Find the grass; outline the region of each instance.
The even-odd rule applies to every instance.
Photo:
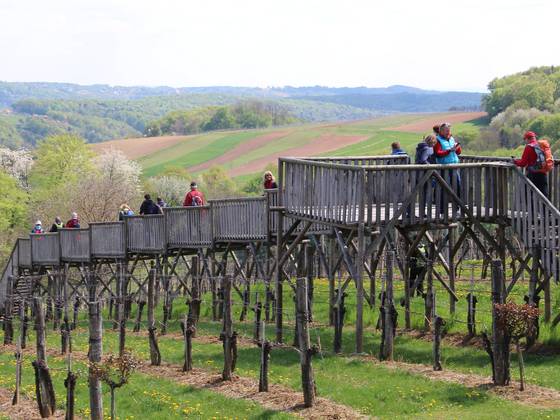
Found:
[[[559,417],[560,410],[537,409],[501,399],[483,390],[468,388],[462,385],[430,380],[423,377],[354,356],[354,288],[348,288],[346,325],[343,334],[343,355],[335,355],[331,352],[333,329],[326,326],[328,310],[326,280],[315,281],[314,325],[311,330],[312,342],[317,343],[320,337],[323,353],[313,361],[319,394],[367,414],[385,418],[535,418]],[[225,403],[211,393],[199,393],[187,387],[173,386],[167,381],[138,375],[118,395],[119,408],[129,414],[126,400],[134,401],[149,387],[170,396],[175,403],[190,406],[200,403],[203,407],[222,407]],[[444,369],[487,376],[491,374],[490,360],[485,351],[474,347],[459,347],[446,344],[444,339],[442,354]],[[299,356],[293,349],[283,348],[273,350],[271,362],[270,381],[300,390]],[[528,382],[560,390],[560,377],[556,374],[560,368],[560,360],[555,356],[528,354],[526,358],[526,370]],[[395,341],[395,359],[413,363],[431,364],[432,345],[430,341],[399,334]],[[466,304],[465,295],[470,289],[469,282],[461,281],[457,284],[459,300],[455,319],[448,314],[448,302],[441,287],[436,284],[438,299],[438,313],[445,318],[450,332],[465,332]],[[222,345],[195,341],[193,358],[195,366],[218,372],[223,362]],[[242,345],[239,350],[237,373],[257,379],[260,353],[256,346]],[[171,336],[160,336],[159,344],[164,362],[182,364],[183,342]],[[365,314],[366,332],[364,339],[364,347],[367,353],[376,355],[380,345],[379,333],[373,328],[377,320],[377,310],[367,309]],[[478,280],[474,288],[479,300],[477,317],[481,324],[479,330],[489,322],[489,282]],[[204,296],[202,319],[198,327],[198,334],[217,337],[221,329],[220,323],[210,321],[209,296]],[[126,345],[145,361],[150,357],[147,336],[128,332]],[[285,341],[291,343],[293,335],[293,305],[290,291],[285,291]],[[234,293],[235,327],[241,337],[251,337],[253,325],[249,311],[249,322],[239,323],[240,298]],[[168,331],[175,332],[179,331],[178,320],[183,318],[186,309],[182,298],[177,298]],[[80,330],[74,333],[74,347],[85,352],[87,348],[87,319],[82,319]],[[104,351],[117,351],[117,335],[111,328],[111,322],[105,321]],[[0,358],[2,378],[13,378],[13,354],[2,354]],[[412,305],[414,326],[422,328],[423,320],[420,314],[423,310],[422,300],[414,297]],[[519,301],[528,286],[521,282],[513,289],[512,296]],[[55,349],[60,345],[59,334],[49,333],[48,346]],[[397,303],[402,294],[402,282],[396,281],[395,294]],[[254,407],[245,411],[254,417],[264,415]],[[512,377],[517,377],[514,354],[512,359]],[[399,325],[403,323],[402,308],[397,304],[399,311]],[[270,324],[267,329],[269,337],[273,336],[273,328]],[[262,290],[261,285],[254,285],[253,292]],[[548,328],[543,322],[541,328],[545,335]],[[149,408],[142,408],[139,412],[150,413]],[[180,389],[173,394],[168,387]],[[156,312],[161,321],[161,307]],[[477,266],[476,277],[480,274]]]
[[[128,384],[116,391],[116,411],[120,419],[147,419],[204,418],[229,419],[234,412],[236,416],[251,419],[287,419],[293,417],[287,414],[265,409],[253,402],[230,398],[210,391],[177,384],[171,381],[134,372]],[[83,418],[89,417],[89,404],[87,380],[87,366],[82,362],[75,362],[73,369],[79,373],[75,394],[76,414]],[[65,410],[65,395],[64,381],[66,374],[64,357],[50,357],[48,361],[57,399],[57,409]],[[9,389],[15,389],[15,362],[12,354],[0,353],[0,386]],[[31,362],[34,358],[25,355],[23,365],[22,386],[23,394],[32,400],[35,396],[34,376]],[[109,397],[108,387],[104,386],[104,417],[108,418]],[[85,345],[80,345],[80,349],[85,349]]]

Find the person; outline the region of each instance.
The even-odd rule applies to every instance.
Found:
[[[132,216],[135,214],[134,213],[127,204],[122,204],[119,209],[119,214],[118,219],[119,221],[123,221],[125,216]]]
[[[278,187],[276,182],[274,176],[271,171],[266,171],[264,174],[264,189],[277,189]]]
[[[415,160],[415,164],[433,164],[436,162],[433,148],[437,142],[436,135],[430,134],[425,137],[423,141],[418,144],[416,148]]]
[[[183,206],[187,207],[190,206],[201,206],[205,204],[204,195],[198,189],[196,182],[192,181],[190,185],[190,191],[186,195],[184,201]]]
[[[158,206],[162,209],[166,207],[167,207],[167,203],[160,197],[159,198],[158,196],[156,201]]]
[[[434,147],[434,153],[436,157],[436,163],[444,165],[459,163],[459,156],[462,152],[460,143],[456,142],[451,133],[451,125],[448,123],[444,123],[439,126],[438,133],[436,137],[437,142]],[[448,185],[456,189],[456,193],[460,198],[461,182],[461,178],[458,169],[448,170],[442,171],[442,176]],[[443,215],[445,211],[445,202],[444,204],[446,194],[441,194],[440,211]],[[455,212],[458,213],[458,205],[455,205]]]
[[[150,194],[145,194],[144,199],[144,200],[141,205],[140,210],[140,215],[152,215],[161,214],[161,210],[157,204],[153,202],[153,201]]]
[[[58,216],[54,218],[56,219],[55,220],[50,229],[50,232],[54,233],[59,231],[60,229],[64,228],[64,225],[61,219],[62,218]]]
[[[415,287],[417,297],[423,295],[423,282],[425,277],[426,271],[426,260],[422,257],[426,255],[426,249],[421,243],[413,252],[409,260],[409,289],[411,296],[414,292],[413,288]]]
[[[74,228],[79,229],[80,227],[79,219],[77,213],[75,212],[73,212],[70,220],[68,220],[65,226],[67,228]]]
[[[401,147],[399,142],[393,142],[391,145],[391,155],[407,155],[407,154]]]
[[[547,174],[553,167],[554,163],[552,155],[550,151],[550,144],[545,140],[537,140],[537,134],[531,131],[527,131],[524,136],[526,146],[520,159],[514,159],[514,164],[519,167],[526,168],[526,174],[529,180],[547,197],[549,196],[548,191],[548,185]]]
[[[42,227],[42,222],[39,220],[37,220],[32,230],[31,231],[32,234],[43,234],[44,232],[43,228]]]

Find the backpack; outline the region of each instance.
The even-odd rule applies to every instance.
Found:
[[[203,206],[202,199],[199,195],[193,195],[192,200],[192,206]]]
[[[544,140],[538,140],[537,143],[530,144],[536,154],[537,158],[535,164],[527,168],[532,172],[547,173],[551,171],[554,167],[554,159],[551,150],[550,145],[548,141],[543,139]]]

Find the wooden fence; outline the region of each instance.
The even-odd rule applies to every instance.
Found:
[[[211,208],[208,206],[187,207],[165,208],[165,214],[167,237],[167,246],[169,249],[182,248],[193,248],[208,247],[212,245],[213,240],[212,217]]]
[[[126,249],[124,229],[124,222],[101,222],[97,223],[89,223],[90,235],[90,241],[91,257],[95,259],[103,258],[114,259],[121,259],[125,257],[126,253]]]
[[[217,242],[240,242],[252,240],[266,240],[268,232],[267,231],[268,219],[266,197],[251,197],[249,198],[236,198],[217,200],[211,200],[214,240]]]
[[[33,266],[58,266],[60,263],[60,248],[59,233],[45,233],[43,234],[30,234],[31,250],[31,262]]]
[[[60,255],[61,261],[70,263],[75,262],[89,262],[91,258],[89,229],[80,228],[82,229],[61,229],[59,232],[60,245],[61,251]]]
[[[147,216],[130,216],[125,218],[125,224],[127,251],[131,253],[154,254],[161,254],[165,252],[166,246],[165,220],[163,215],[151,215]]]

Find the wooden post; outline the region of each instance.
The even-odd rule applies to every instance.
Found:
[[[308,289],[307,287],[308,295],[308,308],[309,322],[313,322],[313,308],[314,286],[314,266],[313,262],[315,251],[314,245],[308,244],[305,247],[305,257],[306,273],[307,281]]]
[[[156,333],[157,329],[155,323],[155,318],[154,314],[155,310],[155,293],[156,271],[153,267],[149,272],[148,289],[148,327],[149,335],[150,355],[151,365],[155,366],[159,366],[161,363],[161,356],[158,345],[157,340]]]
[[[394,251],[387,251],[386,256],[386,288],[383,303],[383,323],[382,338],[380,352],[380,360],[393,360],[393,354],[394,338],[396,327],[396,311],[393,300],[393,267]]]
[[[333,305],[334,319],[334,341],[333,341],[335,353],[342,353],[342,334],[346,310],[345,305],[345,299],[348,295],[344,292],[342,292],[340,288],[335,290],[335,299],[338,302]]]
[[[265,322],[261,321],[259,328],[260,341],[259,343],[261,351],[260,364],[259,387],[259,392],[268,392],[268,369],[270,356],[271,346],[270,342],[266,339],[265,328]]]
[[[89,327],[89,349],[88,354],[89,362],[100,363],[102,356],[102,327],[101,306],[98,300],[97,289],[97,281],[95,273],[89,269],[86,274],[87,278],[87,283],[89,291],[88,305]],[[92,420],[103,420],[103,411],[102,388],[100,379],[96,377],[90,366],[89,371],[89,379],[90,415]]]
[[[255,305],[253,309],[255,315],[254,322],[254,331],[253,338],[258,342],[260,341],[261,337],[260,338],[261,328],[261,323],[262,305],[259,301],[259,297],[258,293],[255,293]]]
[[[170,288],[171,285],[169,276],[168,275],[168,263],[166,258],[163,258],[163,274],[161,277],[161,282],[163,290],[164,295],[162,308],[163,312],[163,319],[161,329],[161,335],[165,335],[167,331],[168,320],[170,319],[171,315],[172,300]],[[157,305],[157,299],[156,301],[156,307]]]
[[[365,229],[364,223],[360,223],[358,227],[358,234],[357,253],[355,258],[356,286],[356,353],[363,353],[363,312],[364,298],[363,275],[363,269],[365,246],[364,228]],[[363,205],[359,211],[363,212]]]
[[[135,323],[133,330],[133,332],[138,332],[140,331],[142,315],[144,307],[146,304],[146,300],[145,302],[144,298],[140,297],[138,301],[136,318]]]
[[[453,250],[455,246],[456,241],[454,228],[450,228],[448,231],[448,255],[449,277],[449,288],[455,293],[456,270],[455,263],[455,259],[453,254]],[[454,296],[451,294],[449,294],[449,306],[450,314],[455,314],[456,308]]]
[[[313,406],[316,393],[315,384],[312,366],[312,357],[317,350],[311,346],[308,325],[307,300],[307,291],[306,278],[298,277],[296,281],[297,283],[296,295],[297,315],[296,321],[298,325],[299,346],[300,360],[302,376],[302,386],[304,398],[304,406],[309,408]]]
[[[527,304],[533,307],[538,308],[540,299],[537,292],[537,287],[539,279],[539,266],[540,250],[538,246],[534,245],[531,250],[532,257],[531,258],[532,262],[531,271],[528,290],[528,294],[526,300]],[[535,321],[535,328],[533,332],[527,337],[527,348],[531,347],[536,341],[539,335],[539,317],[536,317]]]
[[[218,320],[218,297],[217,293],[216,274],[217,269],[216,268],[216,262],[213,254],[212,256],[211,263],[211,276],[210,281],[212,300],[212,318],[213,322]]]
[[[118,317],[119,339],[119,356],[123,356],[125,350],[126,330],[125,297],[126,299],[126,269],[123,263],[119,262],[117,265],[117,284],[119,288],[118,293]]]
[[[275,285],[276,291],[275,299],[276,305],[276,315],[275,319],[276,323],[276,343],[282,343],[283,339],[283,277],[281,264],[283,241],[283,231],[284,217],[283,212],[279,211],[277,214],[277,235],[276,258],[276,281]],[[278,198],[279,206],[282,200],[282,192],[279,191]]]
[[[406,330],[411,328],[410,298],[411,296],[410,286],[410,275],[411,271],[410,266],[410,257],[407,256],[409,254],[410,245],[405,242],[405,246],[403,252],[406,257],[403,260],[403,270],[404,274],[403,278],[405,295],[404,298],[404,306],[405,326]]]
[[[232,278],[227,274],[223,279],[224,301],[223,328],[221,338],[223,342],[224,356],[224,366],[221,379],[230,381],[232,380],[232,376],[234,360],[233,351],[233,330],[232,319],[231,296]]]
[[[476,336],[476,309],[477,299],[473,292],[468,293],[466,298],[467,300],[467,323],[468,333],[470,337]]]
[[[494,305],[505,303],[505,286],[502,261],[498,259],[492,261],[492,300],[493,304],[492,313],[493,352],[494,360],[494,385],[508,385],[510,381],[510,364],[509,339],[504,328],[500,327],[497,321],[497,311]]]
[[[187,372],[192,370],[193,366],[192,359],[192,338],[194,334],[196,328],[193,324],[193,320],[190,316],[186,316],[184,321],[180,324],[183,332],[184,342],[184,357],[183,372]]]
[[[550,285],[551,276],[547,275],[543,273],[543,278],[544,286],[543,284],[544,298],[544,322],[549,323],[551,319],[551,310],[552,312],[551,303],[551,283]]]
[[[327,241],[328,257],[327,261],[329,266],[327,272],[329,288],[329,325],[335,326],[334,304],[335,302],[335,261],[336,247],[333,239],[329,237]]]
[[[15,390],[12,402],[12,405],[17,405],[20,400],[20,393],[22,374],[22,362],[23,364],[22,356],[23,358],[22,349],[22,340],[24,317],[24,303],[22,298],[19,305],[20,323],[19,334],[16,345],[16,349],[15,356],[16,362],[15,385]]]
[[[8,276],[7,282],[6,297],[7,297],[6,302],[4,313],[4,345],[12,344],[13,340],[13,313],[14,293],[13,289],[14,281],[14,276]]]
[[[68,302],[68,276],[67,269],[65,266],[61,276],[62,280],[62,284],[63,306],[63,321],[61,329],[61,346],[62,354],[66,354],[71,352],[71,340],[70,331],[71,331],[69,319]]]
[[[433,284],[433,263],[435,254],[433,245],[431,248],[429,261],[428,259],[427,264],[427,285],[425,299],[425,308],[424,327],[426,331],[430,331],[433,314],[435,303],[435,296]]]
[[[439,315],[435,315],[433,322],[433,371],[442,371],[441,360],[441,343],[443,328],[445,321]]]
[[[47,364],[46,356],[45,333],[45,320],[40,298],[36,296],[33,300],[33,305],[35,316],[36,344],[36,350],[37,360],[32,362],[35,374],[36,397],[40,414],[43,419],[55,414],[56,404],[55,394],[49,370]]]
[[[73,306],[73,319],[71,329],[73,330],[77,328],[78,319],[79,315],[80,297],[76,294]]]
[[[198,256],[193,256],[191,260],[192,294],[192,299],[191,303],[192,307],[192,324],[195,328],[197,325],[200,317],[201,305],[201,281],[199,265],[199,260]]]

